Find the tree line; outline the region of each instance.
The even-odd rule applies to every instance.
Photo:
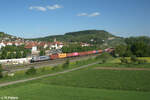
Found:
[[[149,57],[150,55],[150,38],[148,37],[129,37],[131,38],[126,38],[125,40],[125,44],[120,45],[116,46],[115,51],[115,55],[122,57],[130,57],[134,55],[134,56],[139,57]]]
[[[95,46],[87,46],[83,47],[78,44],[72,44],[68,46],[63,46],[62,51],[62,52],[66,53],[79,52],[89,51],[99,49]]]
[[[27,49],[24,48],[24,45],[20,46],[17,46],[14,45],[10,46],[2,47],[0,53],[0,59],[6,59],[19,58],[24,58],[28,56],[30,53],[31,55],[31,50]]]

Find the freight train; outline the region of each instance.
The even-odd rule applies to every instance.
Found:
[[[111,48],[108,48],[104,50],[97,50],[89,51],[81,52],[67,53],[54,54],[47,56],[42,56],[32,57],[31,62],[31,63],[36,62],[44,61],[51,60],[59,59],[72,57],[83,56],[94,54],[99,54],[105,52],[109,52],[109,53],[113,51],[115,49]]]

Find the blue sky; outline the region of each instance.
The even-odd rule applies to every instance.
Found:
[[[105,30],[115,35],[122,36],[130,36],[145,35],[150,36],[150,8],[149,3],[150,5],[150,0],[0,0],[0,31],[6,32],[6,33],[21,37],[30,38],[52,35],[64,34],[64,33],[68,32],[93,29],[101,30]]]

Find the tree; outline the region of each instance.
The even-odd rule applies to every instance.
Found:
[[[27,52],[28,51],[24,50],[22,56],[23,58],[27,57]]]
[[[41,56],[45,55],[45,50],[43,48],[40,52],[40,56]]]
[[[15,57],[15,54],[12,52],[10,52],[7,57],[9,59],[11,59]]]
[[[16,51],[16,58],[21,58],[22,56],[21,52],[20,51]]]
[[[132,45],[131,49],[134,55],[136,55],[138,57],[144,57],[149,55],[149,47],[148,49],[149,46],[145,43],[141,41],[137,41],[139,42],[134,42]]]
[[[119,45],[117,46],[116,46],[115,50],[115,54],[117,54],[121,57],[124,57],[127,49],[126,45]]]
[[[4,59],[8,58],[7,57],[7,51],[3,50],[1,54],[1,58]]]
[[[3,73],[2,65],[0,63],[0,78],[4,77],[3,76],[2,71]]]
[[[130,50],[132,54],[137,56],[138,57],[146,57],[150,56],[150,38],[148,37],[140,36],[142,37],[134,37],[126,38],[125,41],[127,45],[128,47],[129,45],[128,49]],[[127,55],[130,53],[129,51]]]

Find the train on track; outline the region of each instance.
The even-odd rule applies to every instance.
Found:
[[[99,54],[105,52],[109,52],[110,53],[115,49],[111,48],[108,48],[104,50],[96,50],[81,52],[67,53],[54,54],[46,56],[40,56],[32,57],[31,62],[31,63],[43,61],[52,60],[66,58],[72,57],[83,56],[94,54]]]

